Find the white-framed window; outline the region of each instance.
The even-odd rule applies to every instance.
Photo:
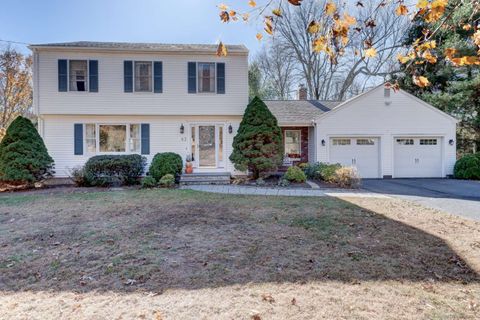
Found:
[[[130,128],[129,133],[130,131],[129,147],[129,151],[132,153],[140,153],[141,149],[141,128],[140,124],[130,124]]]
[[[134,61],[134,86],[136,92],[152,92],[153,84],[153,67],[151,61]]]
[[[414,145],[414,140],[412,139],[396,139],[397,144],[402,145]]]
[[[420,145],[437,145],[437,139],[420,139]]]
[[[85,129],[85,140],[86,150],[88,154],[117,153],[141,153],[141,124],[108,124],[88,123],[84,125]]]
[[[362,138],[361,139],[357,139],[356,142],[357,145],[375,145],[375,141],[374,139]]]
[[[209,63],[200,62],[197,63],[198,81],[198,93],[216,93],[216,81],[215,70],[216,68],[215,63]]]
[[[88,91],[88,60],[69,60],[69,91],[76,91],[83,92]]]
[[[351,140],[350,139],[340,138],[336,138],[332,139],[332,144],[335,145],[341,145],[341,146],[345,145],[349,145],[351,144]]]
[[[111,153],[126,152],[127,132],[127,125],[118,125],[103,124],[99,126],[99,151],[102,153]]]
[[[96,153],[97,147],[96,129],[96,125],[94,124],[85,124],[85,131],[86,149],[87,153]]]
[[[285,130],[284,136],[285,152],[286,155],[291,158],[297,158],[301,157],[301,131],[299,130]]]

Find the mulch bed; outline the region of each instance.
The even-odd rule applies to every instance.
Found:
[[[276,187],[288,189],[311,189],[310,185],[306,183],[292,183],[292,182],[287,186],[279,186],[279,182],[282,176],[283,175],[272,175],[268,177],[263,179],[265,183],[261,185],[257,184],[256,180],[250,179],[252,180],[246,180],[240,183],[237,184],[240,185],[247,186],[260,187]]]

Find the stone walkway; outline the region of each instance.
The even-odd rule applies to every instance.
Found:
[[[227,194],[248,195],[284,196],[292,196],[321,197],[326,196],[339,197],[344,196],[342,197],[383,198],[390,198],[387,196],[362,190],[323,189],[297,189],[277,188],[255,187],[232,185],[187,185],[180,188],[206,192]]]

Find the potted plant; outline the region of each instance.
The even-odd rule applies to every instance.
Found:
[[[185,172],[186,174],[190,174],[193,173],[193,164],[191,155],[188,155],[186,158]]]

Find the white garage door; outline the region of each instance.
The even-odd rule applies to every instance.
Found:
[[[338,137],[330,139],[330,163],[339,163],[345,166],[352,166],[356,167],[359,173],[362,178],[379,178],[379,138],[363,137]]]
[[[394,139],[394,178],[425,177],[442,177],[442,137],[436,137],[420,138],[418,137],[403,137]]]

